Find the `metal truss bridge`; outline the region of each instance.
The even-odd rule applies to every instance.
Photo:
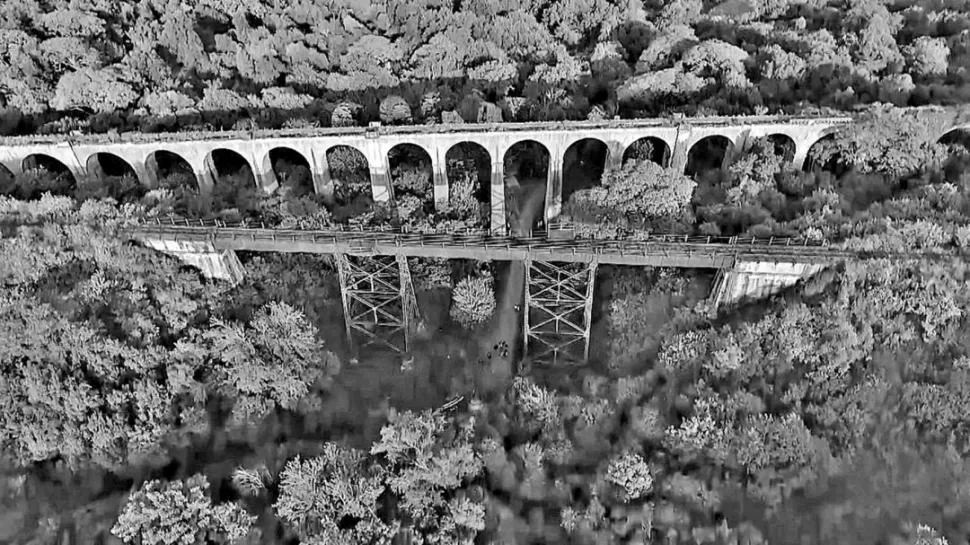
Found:
[[[524,261],[526,278],[523,325],[523,350],[534,362],[560,364],[585,362],[588,357],[595,271],[600,264],[660,267],[731,269],[740,261],[768,263],[827,265],[855,255],[799,238],[718,237],[673,235],[654,235],[638,240],[561,239],[555,232],[531,237],[493,236],[482,230],[449,234],[419,233],[400,230],[329,229],[325,230],[280,229],[253,225],[167,218],[151,224],[138,224],[126,229],[128,237],[177,255],[238,251],[333,254],[340,280],[346,330],[353,349],[377,345],[405,354],[410,348],[413,330],[420,321],[407,258],[429,258]]]

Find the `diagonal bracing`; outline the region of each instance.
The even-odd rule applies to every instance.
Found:
[[[353,256],[336,253],[343,305],[346,333],[352,350],[356,351],[366,347],[379,346],[401,353],[409,351],[413,327],[417,324],[418,310],[406,258],[402,256]]]
[[[591,315],[597,263],[555,263],[531,260],[526,262],[526,298],[524,328],[524,351],[536,364],[571,365],[583,363],[588,359]]]

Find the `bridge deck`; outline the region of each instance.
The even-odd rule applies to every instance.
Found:
[[[521,238],[477,234],[457,235],[422,234],[401,232],[300,230],[230,227],[143,225],[131,229],[128,234],[135,240],[209,242],[217,249],[264,252],[345,254],[354,255],[400,255],[414,257],[511,261],[528,259],[555,262],[595,262],[603,264],[692,268],[730,268],[739,260],[790,263],[829,263],[850,257],[850,253],[791,239],[766,239],[727,237],[654,236],[642,241],[629,240],[615,241],[585,239],[555,240],[545,235]]]

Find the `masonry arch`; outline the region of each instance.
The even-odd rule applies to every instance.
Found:
[[[625,163],[631,160],[649,160],[665,168],[670,165],[671,155],[671,148],[663,139],[656,137],[644,137],[635,141],[626,148],[623,153],[622,162]]]
[[[688,152],[687,163],[684,174],[694,177],[700,176],[707,172],[720,170],[733,148],[733,142],[728,138],[722,135],[713,135],[702,138],[692,145]]]
[[[325,153],[330,179],[333,184],[334,192],[334,220],[342,221],[363,211],[372,201],[372,184],[370,176],[370,165],[365,155],[359,150],[353,147],[345,145],[336,145],[327,149]],[[352,206],[356,202],[359,206]]]
[[[432,205],[434,201],[432,159],[430,153],[421,146],[410,143],[402,143],[394,146],[387,153],[388,164],[390,171],[391,184],[394,192],[392,199],[400,201],[408,196],[418,197],[425,206]]]
[[[12,196],[16,197],[17,191],[17,183],[16,176],[4,165],[0,162],[0,195]]]
[[[515,143],[507,150],[503,158],[505,177],[506,210],[507,226],[510,233],[522,235],[543,227],[547,204],[545,199],[547,189],[551,155],[547,147],[535,140],[524,140]]]
[[[604,141],[594,138],[584,138],[570,145],[566,150],[563,157],[562,202],[567,203],[572,194],[581,190],[599,186],[609,158],[609,149]]]
[[[137,175],[135,170],[129,162],[117,155],[106,152],[98,152],[90,155],[85,164],[88,174],[103,182],[110,178],[121,178],[127,176],[137,180]]]
[[[450,190],[449,197],[453,194],[457,183],[462,180],[469,179],[473,182],[473,194],[476,201],[486,204],[490,203],[491,193],[491,176],[492,158],[486,148],[474,142],[467,141],[458,143],[450,147],[445,153],[446,173]]]
[[[791,163],[794,159],[796,152],[796,142],[789,135],[778,133],[767,135],[767,139],[773,146],[775,154],[783,158],[786,163]]]
[[[23,198],[29,200],[39,198],[44,192],[50,192],[55,195],[69,196],[77,189],[77,180],[69,168],[60,160],[45,154],[32,154],[24,158],[22,162],[23,174],[18,183]]]
[[[946,179],[955,181],[960,179],[966,171],[970,171],[970,126],[952,128],[941,136],[938,142],[947,148],[948,154],[943,166],[943,171]]]
[[[301,153],[289,147],[277,147],[270,150],[267,155],[263,167],[264,172],[273,172],[281,191],[285,191],[289,196],[298,197],[313,193],[314,189],[311,166],[307,158]]]
[[[832,146],[836,140],[834,132],[825,135],[816,140],[809,148],[803,170],[807,172],[820,171],[825,171],[836,175],[841,170],[837,154],[835,154]]]
[[[166,150],[158,150],[149,154],[146,160],[146,168],[152,172],[160,187],[168,189],[183,188],[199,190],[199,183],[195,171],[189,162],[179,154]]]
[[[965,126],[963,127],[956,127],[952,128],[943,134],[938,140],[939,143],[948,147],[960,147],[970,152],[970,126]]]
[[[256,187],[256,180],[254,171],[248,160],[241,154],[233,150],[221,148],[211,150],[206,159],[206,164],[216,181],[216,185],[230,186],[238,188]]]
[[[78,199],[110,197],[122,203],[139,201],[148,190],[140,181],[134,168],[128,161],[117,155],[105,152],[98,152],[90,155],[84,164],[89,178],[79,185],[78,192]]]
[[[211,205],[212,211],[222,214],[228,213],[227,217],[237,220],[241,219],[257,211],[259,198],[255,174],[252,166],[248,160],[238,152],[223,148],[211,150],[205,160],[205,164],[215,182],[211,192]]]

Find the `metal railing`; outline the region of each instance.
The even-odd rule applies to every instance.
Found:
[[[487,229],[466,229],[444,232],[412,230],[387,226],[369,227],[358,225],[333,225],[311,229],[274,227],[263,222],[226,222],[218,219],[208,220],[168,216],[154,218],[153,223],[160,227],[218,229],[255,231],[249,235],[263,239],[304,238],[304,234],[318,237],[330,235],[351,235],[340,237],[345,240],[389,236],[397,241],[410,243],[459,242],[488,244],[514,242],[513,246],[520,246],[524,243],[541,243],[545,246],[556,245],[566,247],[591,245],[606,246],[613,244],[637,246],[645,244],[676,244],[749,246],[827,248],[827,242],[801,238],[786,237],[720,236],[680,234],[653,234],[643,237],[624,239],[599,239],[579,236],[569,241],[551,241],[545,236],[526,236],[520,237],[491,234]],[[550,229],[570,229],[571,225],[561,222],[550,224]]]

